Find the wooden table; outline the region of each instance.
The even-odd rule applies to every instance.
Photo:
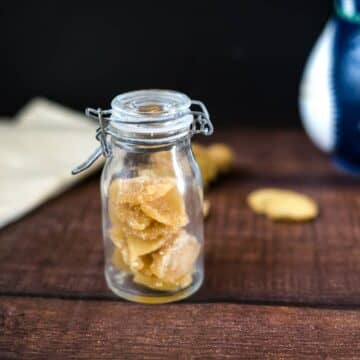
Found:
[[[237,151],[236,167],[233,173],[214,185],[208,195],[212,203],[211,214],[206,223],[206,280],[200,292],[184,302],[166,305],[143,305],[126,302],[117,298],[107,289],[103,275],[103,250],[100,228],[100,206],[97,175],[48,203],[16,223],[0,230],[0,359],[79,358],[84,359],[147,358],[247,358],[291,359],[296,358],[360,358],[360,182],[337,171],[326,157],[318,152],[300,131],[281,131],[261,132],[238,130],[217,133],[211,140],[228,141]],[[278,186],[302,191],[312,196],[321,205],[321,216],[315,221],[302,224],[273,223],[264,217],[253,214],[244,202],[247,192],[263,186]]]

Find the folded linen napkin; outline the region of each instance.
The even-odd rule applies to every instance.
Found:
[[[97,124],[79,113],[42,98],[37,98],[29,102],[17,115],[14,122],[0,123],[0,228],[18,219],[47,200],[57,195],[101,167],[102,161],[98,161],[86,171],[76,176],[71,176],[71,169],[78,165],[99,145],[94,136]]]

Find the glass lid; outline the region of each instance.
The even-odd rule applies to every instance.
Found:
[[[183,93],[169,90],[150,89],[148,90],[144,90],[128,92],[117,96],[111,102],[112,111],[111,120],[116,122],[117,120],[123,122],[136,124],[140,122],[140,117],[142,123],[149,123],[160,122],[175,119],[189,113],[189,109],[191,105],[191,99]]]

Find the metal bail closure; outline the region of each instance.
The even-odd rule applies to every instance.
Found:
[[[87,169],[103,154],[106,158],[111,156],[111,146],[106,137],[110,136],[121,139],[118,135],[111,131],[108,126],[112,112],[112,110],[107,110],[87,108],[85,112],[86,116],[95,119],[99,122],[99,126],[96,131],[96,139],[100,142],[100,146],[95,150],[87,160],[72,170],[72,174],[75,175]],[[178,119],[183,116],[191,114],[193,116],[193,120],[190,126],[190,135],[201,134],[208,136],[213,133],[213,124],[211,123],[209,114],[205,106],[201,101],[191,100],[191,106],[196,106],[200,107],[200,111],[192,110],[187,107],[187,111],[181,113],[173,119]],[[126,121],[127,124],[145,124],[150,123],[149,119],[142,121],[136,118],[136,122]],[[166,117],[162,121],[168,120]]]
[[[110,145],[107,140],[106,135],[107,137],[107,126],[109,121],[109,117],[111,114],[111,110],[101,110],[101,108],[96,109],[88,108],[85,111],[86,116],[99,121],[99,126],[96,131],[96,139],[102,144],[92,153],[88,159],[77,167],[72,170],[72,174],[75,175],[85,170],[91,166],[101,155],[108,157],[111,155],[111,149]]]
[[[205,105],[200,101],[196,100],[191,100],[191,105],[196,105],[200,107],[202,111],[196,111],[192,110],[191,113],[194,117],[194,120],[192,124],[190,129],[191,135],[200,134],[202,134],[206,136],[209,136],[213,134],[214,128],[212,123],[210,119],[210,116]]]

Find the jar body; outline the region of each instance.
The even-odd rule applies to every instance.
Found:
[[[189,296],[201,286],[204,276],[203,253],[203,240],[202,188],[200,172],[191,150],[190,136],[185,136],[174,143],[151,146],[129,144],[116,140],[111,141],[112,154],[107,160],[102,173],[101,186],[103,213],[103,231],[105,255],[105,275],[107,283],[111,290],[119,296],[132,301],[147,303],[162,303],[180,300]]]

